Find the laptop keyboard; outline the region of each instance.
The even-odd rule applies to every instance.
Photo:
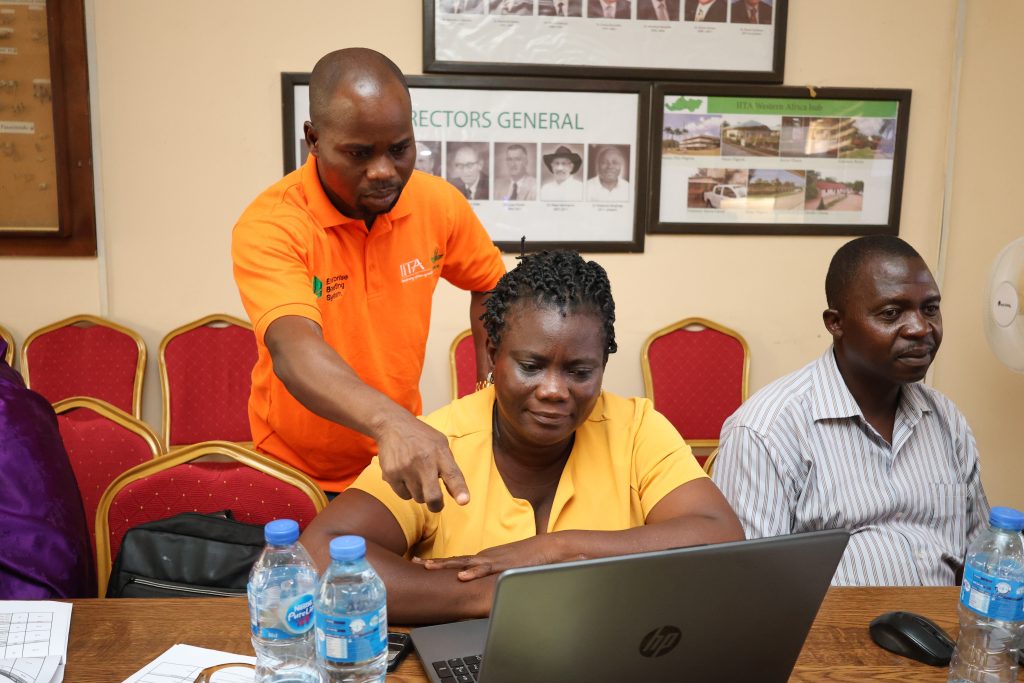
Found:
[[[475,683],[479,678],[480,665],[482,660],[481,655],[475,655],[439,661],[431,663],[442,683]]]

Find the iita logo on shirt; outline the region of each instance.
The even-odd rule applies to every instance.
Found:
[[[429,260],[432,266],[428,268],[420,258],[414,258],[399,265],[401,282],[405,283],[425,277],[433,276],[433,272],[441,268],[441,261],[445,255],[435,247],[434,251]]]

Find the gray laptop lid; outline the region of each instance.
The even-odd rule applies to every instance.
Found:
[[[431,662],[484,653],[480,683],[509,683],[577,680],[598,681],[740,681],[755,678],[762,682],[787,681],[850,536],[844,529],[779,537],[510,570],[499,578],[490,619],[413,629],[412,637],[430,681],[442,683]]]

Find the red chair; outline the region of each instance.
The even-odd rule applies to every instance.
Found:
[[[4,359],[7,365],[13,367],[15,352],[15,346],[13,337],[9,331],[0,325],[0,336],[7,344],[7,348],[4,355]]]
[[[96,511],[103,493],[120,474],[134,466],[160,456],[163,451],[158,437],[148,425],[104,401],[87,397],[74,397],[54,403],[59,430],[73,470],[83,502],[91,538],[94,533]]]
[[[476,390],[477,374],[476,353],[471,330],[467,329],[456,336],[450,348],[450,362],[452,382],[452,398],[456,399],[472,393]]]
[[[141,417],[141,401],[146,352],[144,341],[136,332],[98,317],[80,314],[37,330],[26,339],[21,352],[21,371],[27,386],[41,394],[52,403],[74,396],[87,396],[101,399],[136,417]]]
[[[210,513],[229,509],[237,521],[261,525],[278,518],[295,519],[303,529],[327,504],[327,499],[316,483],[303,473],[235,443],[214,441],[184,447],[134,467],[120,475],[107,489],[99,502],[95,523],[99,596],[105,595],[113,559],[119,550],[122,538],[128,529],[139,524],[187,512]]]
[[[718,445],[722,424],[748,397],[749,349],[743,337],[733,330],[702,318],[688,318],[653,333],[643,345],[641,360],[646,396],[652,400],[657,410],[667,417],[692,447],[716,449]],[[711,457],[698,455],[698,461],[709,466]]]
[[[251,386],[251,374],[257,358],[257,346],[252,327],[246,322],[228,315],[217,314],[208,316],[173,330],[162,339],[159,351],[159,368],[163,399],[163,435],[166,448],[212,440],[219,440],[252,443],[247,407]]]

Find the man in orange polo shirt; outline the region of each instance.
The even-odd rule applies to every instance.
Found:
[[[418,385],[423,365],[433,292],[441,277],[471,293],[470,316],[480,369],[486,368],[480,319],[485,292],[492,288],[505,270],[499,254],[462,194],[444,180],[414,170],[416,155],[409,93],[403,75],[393,62],[373,50],[354,48],[329,53],[316,64],[310,80],[310,119],[303,127],[310,155],[305,165],[264,191],[245,211],[233,231],[232,252],[236,282],[257,336],[258,356],[248,410],[256,448],[310,474],[327,492],[343,491],[378,451],[386,480],[401,497],[426,503],[433,511],[443,507],[439,478],[459,505],[469,501],[469,493],[444,436],[416,418],[422,408]]]

